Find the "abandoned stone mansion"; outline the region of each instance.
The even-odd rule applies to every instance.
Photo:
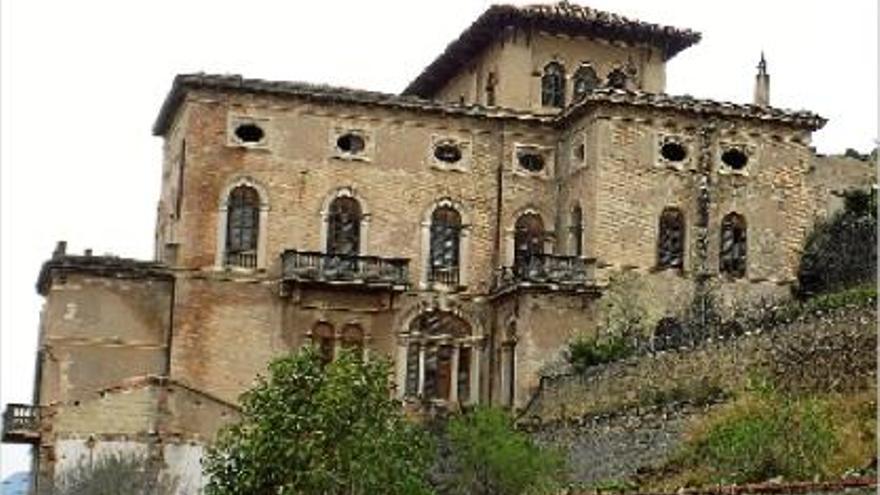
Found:
[[[529,400],[543,366],[576,334],[597,332],[601,319],[599,302],[615,273],[641,273],[658,317],[673,313],[693,293],[696,279],[712,279],[723,298],[786,296],[796,279],[799,249],[814,220],[832,207],[839,179],[870,182],[871,168],[814,156],[810,135],[826,123],[819,115],[770,107],[770,79],[762,56],[752,104],[736,104],[665,94],[666,62],[701,39],[699,33],[634,20],[565,2],[550,5],[490,7],[398,95],[309,84],[198,73],[176,76],[153,129],[165,144],[153,261],[67,253],[62,242],[40,272],[37,287],[45,302],[41,320],[33,405],[10,405],[5,416],[3,441],[33,444],[35,469],[45,479],[95,453],[126,450],[151,454],[194,489],[202,485],[199,463],[204,443],[237,415],[236,400],[271,359],[311,342],[328,362],[343,349],[353,349],[367,359],[388,358],[395,364],[394,389],[406,406],[452,408],[480,402],[519,408]]]

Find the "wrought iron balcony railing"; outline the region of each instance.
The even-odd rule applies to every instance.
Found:
[[[460,268],[457,266],[431,266],[428,273],[429,282],[440,283],[452,287],[458,287],[460,282]]]
[[[385,258],[374,256],[343,255],[291,250],[287,250],[282,255],[283,280],[287,281],[306,282],[345,283],[372,286],[390,287],[394,289],[405,289],[409,283],[408,266],[409,260],[404,258]]]
[[[257,255],[255,251],[242,251],[240,252],[227,252],[225,256],[225,267],[233,267],[251,269],[257,268]]]
[[[30,405],[20,404],[8,404],[3,416],[3,430],[2,441],[5,443],[36,443],[39,439],[40,434],[39,429],[39,407]]]
[[[545,254],[534,254],[521,260],[512,267],[505,267],[501,274],[501,285],[520,284],[547,285],[576,286],[585,286],[594,284],[594,276],[595,260],[591,258]]]

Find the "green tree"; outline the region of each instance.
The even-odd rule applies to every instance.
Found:
[[[433,452],[430,437],[417,425],[406,420],[399,402],[393,400],[389,386],[390,366],[386,360],[363,361],[346,351],[335,361],[323,366],[317,352],[311,348],[305,348],[297,353],[270,363],[268,378],[261,377],[255,387],[242,395],[242,417],[239,423],[222,430],[215,445],[206,456],[205,471],[210,477],[206,490],[207,495],[252,495],[421,494],[432,493],[426,479]]]
[[[515,429],[512,419],[506,411],[496,408],[478,407],[471,412],[454,417],[449,421],[447,434],[455,462],[452,484],[452,492],[470,495],[509,495],[553,493],[564,475],[565,463],[563,455],[557,451],[537,445],[529,436]]]

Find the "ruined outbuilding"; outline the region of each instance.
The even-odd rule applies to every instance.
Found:
[[[723,298],[787,295],[796,278],[798,251],[815,217],[833,206],[834,172],[810,150],[811,133],[826,124],[819,115],[770,107],[768,64],[762,59],[753,104],[737,104],[665,94],[666,62],[701,39],[697,32],[643,22],[565,2],[524,7],[491,6],[398,95],[309,84],[196,73],[177,76],[155,122],[154,134],[163,139],[162,188],[155,231],[154,261],[66,253],[62,244],[40,272],[38,290],[46,299],[40,331],[34,405],[10,405],[4,423],[4,441],[33,444],[35,470],[45,480],[84,458],[109,451],[138,451],[156,458],[190,490],[202,485],[198,459],[220,426],[237,417],[236,400],[272,358],[312,342],[328,361],[343,347],[396,363],[395,391],[407,407],[455,408],[481,402],[521,408],[537,385],[541,368],[574,334],[597,331],[598,301],[611,274],[624,270],[644,273],[658,307],[670,306],[692,297],[696,280],[716,280]],[[854,183],[872,179],[854,172]]]

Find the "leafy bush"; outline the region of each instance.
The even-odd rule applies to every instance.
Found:
[[[40,486],[39,495],[116,495],[120,494],[143,495],[170,495],[179,493],[177,480],[172,477],[160,476],[155,468],[145,456],[130,454],[100,455],[93,463],[81,463],[67,470],[56,480],[54,486]]]
[[[634,349],[623,335],[611,335],[603,338],[588,336],[579,336],[569,343],[569,361],[576,373],[583,373],[588,368],[622,359],[632,354]]]
[[[873,189],[869,192],[857,190],[846,192],[844,209],[836,213],[826,220],[818,222],[808,237],[801,259],[798,276],[799,294],[805,297],[866,283],[870,283],[876,281],[877,253],[877,192]]]
[[[452,493],[483,495],[509,495],[555,493],[565,469],[565,461],[561,453],[537,445],[526,434],[516,430],[511,417],[504,410],[480,406],[466,414],[454,417],[449,422],[447,432],[450,444],[455,460],[455,473],[452,488]]]
[[[806,397],[797,398],[784,396],[771,391],[757,394],[740,401],[709,422],[708,426],[687,444],[681,458],[688,469],[698,472],[707,467],[712,483],[738,483],[762,481],[778,476],[789,479],[804,480],[828,474],[824,467],[839,447],[835,436],[834,427],[828,405],[816,398]]]
[[[242,396],[242,418],[240,422],[221,431],[217,443],[206,455],[205,472],[211,476],[205,492],[209,495],[296,494],[431,494],[426,478],[433,451],[430,438],[420,427],[406,420],[400,404],[391,398],[389,386],[390,365],[384,360],[363,361],[346,351],[334,362],[324,365],[315,349],[305,348],[296,354],[276,360],[269,365],[269,378],[260,378],[256,386]]]

